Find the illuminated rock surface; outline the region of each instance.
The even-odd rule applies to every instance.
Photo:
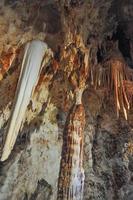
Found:
[[[0,3],[0,159],[6,139],[7,131],[16,89],[20,74],[25,47],[28,42],[34,40],[40,40],[46,43],[50,49],[53,56],[44,58],[45,62],[42,65],[42,71],[34,93],[27,107],[23,121],[23,125],[19,132],[13,149],[8,159],[4,162],[0,162],[0,200],[56,200],[59,187],[59,180],[61,167],[60,163],[62,154],[62,146],[67,125],[69,125],[73,118],[69,121],[69,115],[73,116],[75,109],[72,109],[75,102],[82,103],[85,113],[85,119],[80,119],[79,123],[85,123],[83,134],[84,143],[83,167],[85,172],[84,191],[83,200],[133,200],[133,124],[133,94],[132,90],[133,86],[133,74],[132,70],[133,66],[133,14],[132,12],[133,4],[131,0],[124,1],[100,0],[89,1],[75,0],[64,0],[60,1],[52,0],[47,1],[35,0],[1,0]],[[75,96],[75,91],[82,88],[84,92]],[[61,187],[66,188],[63,184]]]

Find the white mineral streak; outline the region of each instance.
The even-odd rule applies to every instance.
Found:
[[[80,88],[82,89],[77,89],[76,92],[76,105],[78,105],[82,104],[82,96],[84,89],[85,88]]]
[[[81,126],[80,122],[75,120],[74,125],[76,127],[76,131],[73,132],[73,136],[75,141],[76,141],[76,145],[74,149],[75,149],[74,154],[72,158],[72,164],[71,179],[70,183],[69,198],[67,199],[72,200],[82,200],[83,198],[84,181],[85,177],[84,172],[84,170],[82,166],[82,150],[83,150],[81,146],[81,138],[79,136],[81,131],[82,131],[80,126]]]
[[[7,135],[1,159],[1,161],[5,161],[9,156],[13,148],[19,131],[24,118],[27,107],[30,101],[30,99],[34,91],[36,85],[38,81],[41,69],[41,64],[45,53],[47,49],[47,45],[43,42],[38,40],[34,40],[36,41],[29,42],[26,46],[23,60],[19,79],[15,96],[14,103],[11,114],[11,116],[7,131]]]
[[[82,138],[80,136],[82,131],[83,131],[81,127],[81,122],[78,120],[77,120],[73,122],[74,127],[76,127],[75,131],[73,133],[73,138],[76,142],[76,146],[74,145],[75,146],[74,149],[75,149],[74,154],[72,158],[72,165],[71,178],[70,183],[69,198],[67,199],[72,200],[82,200],[83,198],[84,180],[85,179],[84,170],[82,166],[83,152],[83,145],[82,147],[81,142]],[[84,89],[82,88],[76,90],[76,105],[78,105],[82,104],[82,96]]]

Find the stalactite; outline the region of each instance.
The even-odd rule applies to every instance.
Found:
[[[127,109],[129,109],[129,103],[127,99],[127,97],[123,83],[123,82],[126,78],[126,73],[125,66],[121,61],[117,60],[116,61],[112,61],[110,64],[111,68],[111,81],[114,83],[110,83],[113,85],[114,89],[114,94],[116,102],[117,117],[118,116],[119,118],[119,112],[122,107],[122,109],[125,117],[127,120]]]
[[[36,85],[38,81],[41,70],[41,66],[43,58],[47,50],[47,46],[44,42],[38,41],[31,41],[33,42],[29,42],[26,46],[23,60],[19,79],[15,96],[11,113],[11,115],[7,129],[7,135],[2,154],[1,161],[5,161],[9,156],[13,148],[19,131],[21,126],[24,119],[24,116],[31,97],[34,91]]]
[[[133,75],[133,71],[131,72],[128,67],[123,60],[124,59],[115,59],[111,58],[110,60],[106,61],[100,65],[99,65],[93,69],[93,71],[91,79],[95,80],[94,81],[93,84],[97,90],[100,86],[100,88],[106,88],[107,91],[108,89],[108,93],[109,95],[113,92],[114,99],[115,101],[117,116],[119,117],[119,113],[121,109],[122,110],[124,114],[126,121],[127,119],[127,111],[129,110],[130,106],[129,100],[126,88],[126,83],[132,80]]]
[[[133,82],[130,80],[125,80],[123,84],[126,90],[127,96],[130,106],[131,108],[133,105]]]

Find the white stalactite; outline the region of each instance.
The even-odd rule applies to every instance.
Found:
[[[36,41],[29,42],[26,46],[23,60],[19,79],[16,92],[10,119],[9,124],[7,130],[7,135],[1,159],[1,161],[5,161],[9,156],[13,148],[19,131],[22,123],[23,122],[26,110],[29,103],[32,95],[34,91],[36,85],[38,81],[41,70],[41,66],[44,55],[47,50],[47,45],[43,42],[38,40],[34,40]]]

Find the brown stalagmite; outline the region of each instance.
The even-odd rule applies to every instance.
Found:
[[[84,179],[83,160],[83,144],[84,136],[83,131],[84,133],[85,119],[85,113],[84,108],[79,98],[83,97],[82,96],[81,94],[77,94],[77,100],[70,113],[69,118],[68,116],[66,127],[64,133],[63,146],[61,164],[60,170],[60,174],[58,186],[58,200],[82,200],[83,194]],[[82,93],[80,90],[77,92]]]
[[[71,64],[72,62],[73,73],[70,73],[69,79],[71,84],[74,89],[75,93],[75,102],[73,106],[70,111],[69,115],[67,119],[64,134],[62,152],[61,163],[60,168],[60,172],[58,184],[58,194],[57,199],[60,200],[82,200],[83,198],[84,178],[85,180],[83,165],[83,146],[84,138],[85,116],[85,112],[84,108],[82,104],[82,96],[83,92],[85,89],[86,85],[86,81],[88,77],[88,67],[89,51],[84,48],[80,48],[83,50],[76,52],[74,51],[73,57],[71,56],[72,60]],[[82,57],[82,63],[79,57],[79,52]]]

